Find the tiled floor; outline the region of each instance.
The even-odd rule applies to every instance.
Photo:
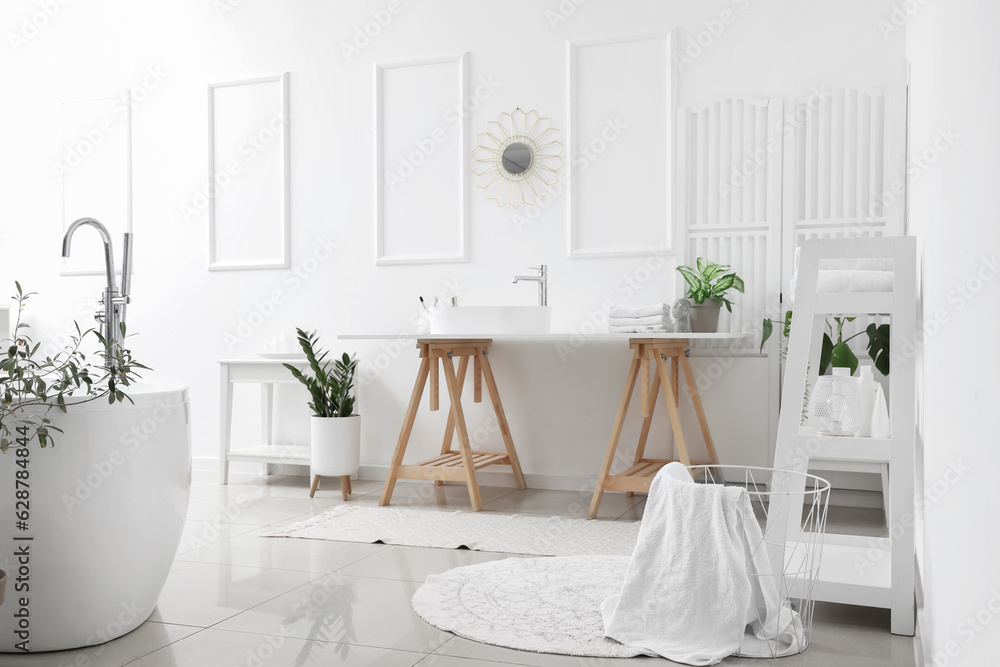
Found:
[[[166,587],[149,622],[119,640],[85,650],[23,656],[0,656],[0,666],[21,667],[285,667],[313,665],[464,667],[507,664],[560,667],[623,664],[675,664],[654,659],[606,660],[529,653],[475,643],[432,628],[411,611],[410,598],[428,574],[508,556],[492,553],[259,537],[266,527],[284,525],[312,516],[342,501],[335,483],[309,500],[306,478],[260,477],[247,484],[194,484],[185,534]],[[811,647],[803,654],[774,662],[728,658],[722,664],[735,666],[773,664],[777,667],[835,666],[872,667],[914,665],[913,639],[890,635],[886,611],[818,604]],[[483,487],[484,511],[517,512],[581,516],[586,512],[590,494]],[[393,504],[444,510],[468,508],[468,497],[463,486],[399,483]],[[628,499],[622,494],[607,494],[600,512],[605,520],[635,520],[641,517],[643,496]],[[380,483],[356,481],[351,503],[377,505]],[[878,513],[854,509],[839,517],[831,510],[830,524],[878,519]]]

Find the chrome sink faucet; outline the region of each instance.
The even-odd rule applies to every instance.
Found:
[[[539,306],[547,306],[547,265],[541,264],[540,266],[528,268],[538,271],[538,275],[515,275],[512,281],[515,284],[521,281],[532,281],[538,283],[539,291]]]
[[[107,284],[100,301],[103,308],[95,314],[95,319],[102,324],[102,335],[105,341],[105,367],[110,368],[114,366],[117,352],[122,348],[124,337],[121,330],[125,320],[127,305],[130,301],[131,268],[132,262],[132,233],[124,233],[121,290],[117,287],[112,242],[108,229],[94,218],[82,218],[73,222],[66,231],[62,243],[62,256],[67,259],[70,255],[71,241],[76,231],[83,226],[90,226],[96,229],[103,241]]]

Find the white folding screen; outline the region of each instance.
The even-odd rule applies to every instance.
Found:
[[[758,331],[761,318],[778,316],[789,304],[787,297],[779,305],[778,294],[788,294],[795,248],[807,239],[904,234],[905,169],[905,90],[895,87],[886,91],[835,90],[818,89],[786,103],[779,100],[723,99],[699,110],[682,109],[678,112],[677,217],[677,247],[684,248],[684,261],[692,265],[699,256],[731,265],[745,279],[746,291],[732,314],[723,311],[719,331]],[[751,352],[758,343],[748,341],[735,348],[737,352]]]
[[[678,115],[678,246],[684,249],[684,262],[693,266],[698,256],[729,265],[745,280],[745,295],[735,295],[733,313],[722,312],[719,330],[727,332],[754,332],[763,317],[774,316],[780,284],[781,164],[781,134],[782,104],[781,100],[723,99],[699,110],[681,109]],[[756,352],[757,341],[747,340],[731,347],[738,353]]]
[[[904,234],[905,164],[905,91],[899,87],[886,90],[867,91],[852,89],[830,91],[821,89],[791,101],[784,142],[783,225],[783,289],[787,291],[793,268],[794,249],[807,239],[861,236],[892,236]]]
[[[782,291],[788,295],[793,274],[795,249],[808,239],[895,236],[904,235],[906,109],[904,88],[875,90],[841,89],[831,91],[821,88],[789,102],[789,114],[785,123],[782,220],[783,238]],[[872,322],[881,323],[883,319],[875,316],[861,316],[845,326],[845,338],[864,329]],[[859,357],[864,354],[866,337],[861,335],[851,343]]]

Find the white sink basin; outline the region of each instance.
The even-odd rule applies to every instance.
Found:
[[[460,306],[440,308],[431,320],[430,329],[432,334],[471,336],[486,336],[509,334],[545,334],[550,332],[551,306]]]

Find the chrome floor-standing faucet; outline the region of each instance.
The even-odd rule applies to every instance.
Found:
[[[538,283],[539,291],[539,306],[547,306],[547,265],[543,264],[537,267],[528,267],[539,272],[538,275],[533,275],[529,276],[521,275],[515,276],[512,281],[515,284],[521,281],[533,281]]]
[[[100,301],[103,307],[95,315],[95,319],[102,324],[102,332],[107,348],[105,352],[105,366],[110,369],[114,364],[117,352],[122,348],[123,342],[122,326],[125,322],[127,305],[130,300],[130,292],[132,255],[132,233],[124,233],[121,287],[120,291],[117,287],[112,242],[109,232],[103,224],[92,218],[82,218],[73,222],[66,231],[62,243],[62,257],[66,258],[70,257],[71,241],[76,231],[83,226],[90,226],[96,229],[103,241],[107,284]]]

